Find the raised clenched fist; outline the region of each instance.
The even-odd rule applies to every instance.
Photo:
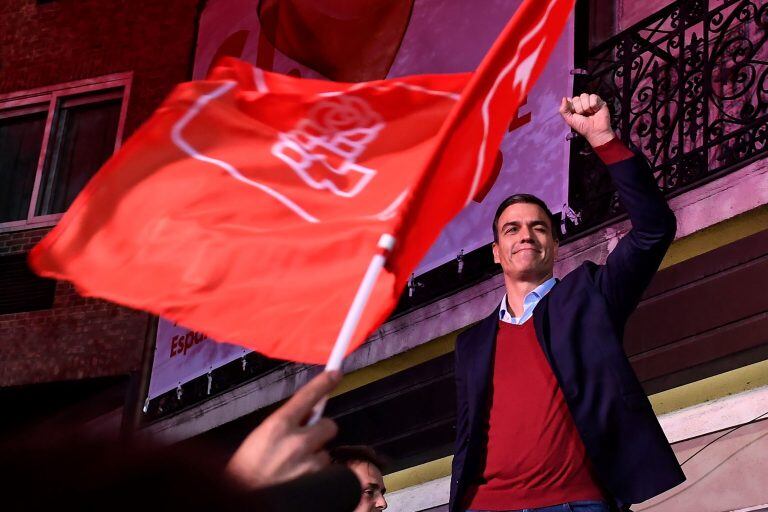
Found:
[[[576,132],[585,137],[592,147],[603,145],[615,137],[611,124],[609,107],[598,95],[585,93],[569,99],[563,97],[559,111],[566,123]]]

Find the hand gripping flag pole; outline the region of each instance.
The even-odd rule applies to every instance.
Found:
[[[324,371],[331,371],[340,370],[343,360],[375,284],[378,277],[386,262],[387,257],[394,247],[396,240],[391,234],[384,234],[379,238],[378,247],[381,251],[373,256],[361,283],[356,293],[351,306],[346,316],[325,367]],[[321,418],[327,401],[326,396],[313,408],[313,412],[308,424],[313,425]]]

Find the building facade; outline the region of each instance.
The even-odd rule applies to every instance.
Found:
[[[26,268],[26,254],[52,227],[88,179],[128,136],[150,115],[174,85],[189,78],[199,2],[195,0],[95,2],[2,0],[0,26],[0,335],[0,396],[5,412],[0,423],[1,432],[18,431],[45,418],[49,422],[81,423],[108,410],[121,409],[139,383],[147,330],[153,323],[149,315],[98,300],[82,298],[68,284],[37,278]],[[117,415],[108,430],[114,433],[120,426],[123,415]]]
[[[575,92],[594,91],[609,99],[620,136],[645,154],[678,219],[677,238],[626,331],[625,349],[688,476],[687,483],[635,508],[639,510],[686,511],[761,510],[768,507],[768,496],[760,483],[766,452],[768,397],[768,298],[762,289],[768,278],[768,164],[765,151],[766,108],[763,84],[767,5],[760,2],[736,1],[626,2],[598,0],[577,4]],[[391,509],[401,511],[447,510],[455,422],[452,353],[457,334],[491,312],[504,294],[503,282],[486,248],[464,255],[461,272],[456,261],[418,277],[407,289],[394,316],[345,362],[346,377],[328,404],[328,413],[340,425],[339,443],[369,443],[393,460],[386,479]],[[200,436],[229,449],[318,369],[281,363],[244,375],[256,360],[232,364],[150,404],[142,434],[171,442]],[[562,220],[566,231],[555,273],[560,277],[588,259],[601,263],[629,227],[603,168],[583,141],[572,140],[569,200],[573,213]]]
[[[593,0],[577,3],[575,93],[596,91],[609,100],[620,136],[645,154],[678,219],[677,238],[626,330],[625,350],[689,479],[686,483],[634,509],[658,511],[754,511],[768,509],[768,493],[762,484],[768,447],[768,168],[768,77],[768,3],[738,0],[623,1]],[[395,314],[345,362],[345,377],[326,409],[341,427],[338,442],[371,444],[392,461],[385,479],[392,511],[446,510],[455,424],[453,348],[457,334],[493,311],[504,293],[503,282],[486,246],[418,277],[406,290]],[[114,120],[116,145],[144,120],[173,84],[190,77],[197,22],[206,5],[180,1],[146,6],[146,19],[124,7],[112,17],[137,16],[131,23],[115,21],[97,31],[119,39],[72,43],[81,58],[112,47],[113,57],[88,58],[85,64],[63,63],[70,53],[53,49],[34,57],[22,52],[0,54],[0,128],[21,143],[66,156],[67,138],[56,139],[56,116],[36,105],[46,102],[66,110],[69,96],[93,95],[94,102],[112,106],[97,118]],[[38,281],[34,285],[35,310],[0,313],[0,336],[13,342],[2,349],[4,369],[26,366],[27,370],[3,370],[3,387],[134,375],[135,403],[146,397],[154,318],[76,295],[68,285]],[[95,431],[108,430],[128,415],[135,435],[173,443],[199,437],[231,451],[252,428],[319,370],[315,367],[278,362],[250,353],[145,403],[141,415],[122,398],[101,407],[88,426]],[[569,215],[561,220],[565,233],[555,271],[560,277],[587,260],[601,263],[630,227],[594,154],[578,139],[571,142]],[[15,158],[14,167],[26,171],[27,182],[14,175],[14,191],[26,186],[29,192],[1,196],[0,255],[20,258],[55,221],[70,189],[47,181],[51,158],[40,149]],[[23,2],[11,26],[50,23],[16,38],[18,46],[36,43],[89,17],[65,2]],[[224,53],[241,53],[243,45],[234,39]],[[29,70],[10,79],[8,69]],[[168,51],[126,49],[143,45]],[[92,20],[101,6],[91,3]],[[46,69],[43,78],[31,72]]]

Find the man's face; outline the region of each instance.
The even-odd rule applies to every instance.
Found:
[[[380,511],[386,509],[387,503],[384,497],[386,490],[384,486],[383,477],[379,469],[374,465],[368,462],[359,461],[349,463],[350,469],[355,473],[360,481],[362,489],[362,495],[361,500],[354,512],[371,512]]]
[[[552,275],[555,260],[558,248],[558,242],[554,239],[550,222],[545,212],[538,205],[527,203],[517,203],[509,206],[502,213],[497,223],[498,242],[493,244],[494,262],[501,264],[504,274],[509,277],[516,280],[543,280]]]

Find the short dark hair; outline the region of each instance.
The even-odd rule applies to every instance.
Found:
[[[376,466],[383,474],[386,464],[385,460],[376,453],[374,449],[369,446],[361,445],[345,445],[332,448],[329,452],[330,456],[333,463],[349,465],[354,462],[366,462]]]
[[[557,242],[559,239],[559,233],[556,227],[556,219],[543,200],[531,194],[520,193],[509,196],[501,202],[496,211],[493,221],[492,229],[494,242],[498,243],[498,221],[504,211],[511,205],[520,203],[533,204],[539,206],[545,213],[550,222],[551,233],[553,237]]]

